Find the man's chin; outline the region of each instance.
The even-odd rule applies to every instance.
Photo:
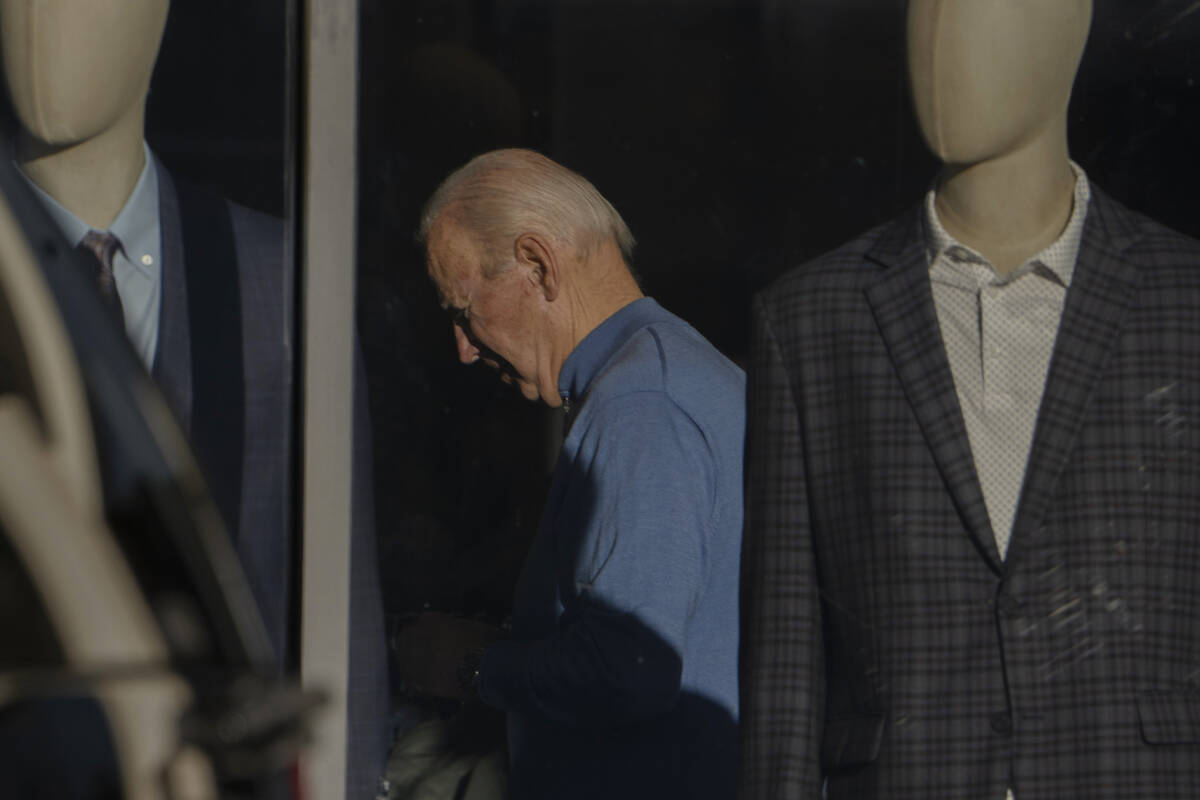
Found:
[[[535,402],[541,400],[541,396],[536,384],[525,380],[506,371],[500,370],[500,380],[505,384],[511,386],[515,386],[525,399]]]

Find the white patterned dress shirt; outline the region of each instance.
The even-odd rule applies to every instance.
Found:
[[[1074,210],[1058,239],[1007,275],[1000,275],[982,255],[955,240],[943,227],[935,210],[935,190],[930,190],[925,199],[927,245],[933,298],[984,499],[1001,557],[1006,554],[1050,359],[1079,248],[1090,195],[1087,177],[1075,164]]]
[[[926,246],[934,303],[976,469],[1000,555],[1006,555],[1052,351],[1078,253],[1090,196],[1088,181],[1082,169],[1072,162],[1071,167],[1076,177],[1071,217],[1057,240],[1007,275],[1000,275],[982,255],[954,239],[941,224],[935,208],[935,190],[930,190],[925,197]],[[1014,800],[1011,788],[1006,799]]]

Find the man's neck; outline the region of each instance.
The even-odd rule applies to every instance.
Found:
[[[982,254],[1002,274],[1009,273],[1056,240],[1070,219],[1075,178],[1069,163],[1063,126],[1061,135],[1050,134],[1006,155],[965,166],[947,165],[943,170],[936,196],[937,217],[951,236]]]
[[[565,288],[565,306],[567,316],[559,328],[561,335],[557,336],[552,355],[554,367],[553,375],[556,384],[562,366],[568,357],[584,338],[615,313],[644,295],[616,248],[614,244],[605,248],[585,265],[577,265],[570,282]]]
[[[570,296],[572,312],[569,330],[569,345],[568,354],[593,330],[626,305],[644,296],[625,264],[618,257],[616,261],[587,267],[580,290],[571,292]]]
[[[143,141],[143,114],[140,107],[124,116],[106,130],[77,143],[57,145],[42,142],[23,130],[18,135],[16,154],[21,170],[36,184],[62,205],[94,229],[105,230],[111,225],[129,198],[145,165],[145,151]]]

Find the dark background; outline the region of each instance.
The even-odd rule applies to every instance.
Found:
[[[412,237],[421,205],[447,173],[481,151],[507,146],[533,147],[587,176],[618,207],[639,241],[634,262],[648,293],[688,320],[729,356],[745,363],[750,294],[783,271],[889,219],[920,199],[937,170],[910,111],[904,53],[904,3],[899,0],[659,0],[655,2],[516,0],[363,0],[361,33],[359,322],[370,374],[385,585],[392,616],[428,607],[496,618],[503,616],[525,546],[535,530],[557,440],[557,420],[482,371],[457,364],[449,323],[439,310]],[[1200,20],[1184,0],[1137,3],[1099,0],[1070,112],[1072,153],[1094,182],[1135,208],[1192,235],[1200,234],[1192,153],[1200,134],[1196,62]]]
[[[289,51],[287,20],[288,9],[296,0],[211,0],[200,2],[172,1],[147,101],[146,129],[148,143],[169,168],[195,183],[218,188],[222,194],[242,204],[283,217],[286,212],[285,176],[292,178],[290,142],[295,133],[285,123],[285,105],[290,82],[299,79],[295,69],[288,70]]]
[[[937,167],[923,145],[909,105],[904,56],[904,2],[895,0],[362,0],[360,37],[359,330],[369,377],[383,580],[391,621],[426,607],[500,620],[507,612],[512,584],[540,514],[561,420],[501,385],[489,371],[461,367],[412,238],[420,206],[447,173],[480,152],[503,146],[535,147],[589,177],[620,211],[639,240],[634,262],[648,293],[691,322],[734,360],[746,359],[749,296],[778,274],[894,216],[921,198]],[[148,108],[148,139],[171,167],[248,205],[279,214],[286,210],[292,157],[285,119],[287,8],[295,3],[216,0],[207,4],[173,2]],[[1072,154],[1095,182],[1125,203],[1193,236],[1200,234],[1193,149],[1200,136],[1199,16],[1190,0],[1096,0],[1092,32],[1070,110]]]

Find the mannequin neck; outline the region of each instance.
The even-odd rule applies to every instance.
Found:
[[[81,141],[64,144],[52,144],[41,141],[24,129],[18,132],[16,147],[17,160],[23,172],[37,185],[93,229],[105,230],[112,224],[130,196],[145,165],[144,134],[144,98],[106,129]]]
[[[1030,143],[1007,154],[967,165],[946,165],[940,177],[935,204],[939,219],[949,235],[986,257],[1000,274],[1009,273],[1056,240],[1066,226],[1072,212],[1075,177],[1068,160],[1064,121],[1061,125]]]

